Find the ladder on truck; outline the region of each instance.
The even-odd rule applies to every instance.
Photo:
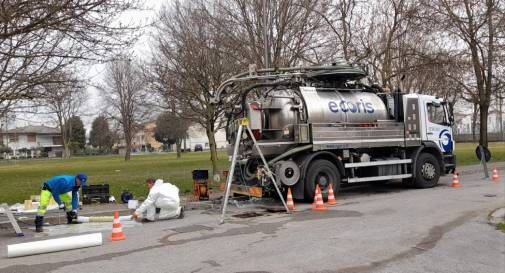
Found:
[[[4,212],[7,216],[9,220],[15,231],[16,235],[17,236],[19,237],[24,236],[24,235],[15,218],[11,211],[9,206],[6,204],[1,204],[0,207],[4,209]]]

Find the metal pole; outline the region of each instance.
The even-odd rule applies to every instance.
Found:
[[[232,157],[232,162],[229,171],[227,179],[225,193],[224,200],[222,206],[222,210],[220,218],[220,224],[223,224],[229,197],[229,194],[235,168],[239,145],[241,140],[243,127],[243,122],[241,119],[237,135],[236,136],[236,140]]]
[[[263,162],[266,169],[267,169],[267,173],[273,184],[287,212],[289,213],[290,211],[278,187],[266,160],[265,159],[255,139],[249,126],[245,126],[248,131],[260,156]]]

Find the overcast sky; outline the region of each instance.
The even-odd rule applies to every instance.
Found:
[[[155,0],[144,0],[144,4],[145,10],[141,11],[134,11],[126,13],[122,16],[121,21],[125,21],[127,23],[134,23],[147,24],[155,19],[157,13],[165,1]],[[84,109],[82,118],[86,128],[89,132],[93,119],[98,115],[98,111],[100,111],[106,107],[103,103],[100,93],[96,88],[90,87],[88,90],[89,97],[87,109]],[[150,54],[150,48],[149,41],[152,30],[151,28],[146,28],[141,31],[142,35],[137,43],[133,46],[133,51],[136,56],[140,58],[149,58]],[[89,72],[93,83],[102,83],[104,78],[105,68],[105,64],[98,64],[90,67]]]
[[[119,18],[121,22],[146,25],[154,19],[164,2],[171,0],[162,1],[158,0],[144,0],[144,10],[140,11],[133,11],[125,13]],[[105,106],[102,99],[99,91],[93,87],[89,87],[87,91],[89,96],[87,103],[81,109],[82,113],[81,117],[88,133],[93,120]],[[9,124],[9,128],[31,125],[39,125],[56,126],[51,116],[36,114],[18,114],[15,120]],[[137,43],[133,47],[134,54],[140,58],[148,58],[150,55],[149,39],[152,32],[152,28],[146,28],[141,31],[142,35]],[[105,68],[105,64],[96,64],[82,67],[81,72],[85,77],[90,79],[93,84],[99,84],[103,83]]]

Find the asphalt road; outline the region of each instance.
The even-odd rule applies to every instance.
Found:
[[[311,212],[309,204],[297,204],[298,212],[289,215],[284,213],[269,213],[256,209],[259,216],[241,219],[230,214],[255,210],[252,205],[242,204],[241,208],[233,207],[225,224],[218,225],[218,210],[198,210],[188,211],[184,219],[137,225],[126,224],[124,231],[128,240],[116,242],[105,240],[103,246],[63,252],[8,259],[6,245],[34,240],[32,232],[28,231],[24,238],[14,238],[5,232],[0,233],[0,272],[73,272],[303,272],[486,272],[505,272],[505,234],[487,223],[487,216],[493,209],[505,206],[505,163],[500,163],[499,167],[502,177],[501,182],[496,184],[482,179],[475,166],[460,169],[462,188],[450,188],[450,176],[443,177],[439,186],[431,189],[417,190],[394,184],[380,187],[364,186],[345,190],[337,196],[338,205],[323,213]],[[52,233],[79,233],[87,230],[81,226],[78,230],[61,226]],[[110,230],[103,230],[105,238],[110,234]]]

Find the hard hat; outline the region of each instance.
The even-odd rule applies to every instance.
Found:
[[[87,175],[82,173],[81,173],[76,176],[81,182],[81,186],[86,186],[87,182],[86,184],[87,180]]]

